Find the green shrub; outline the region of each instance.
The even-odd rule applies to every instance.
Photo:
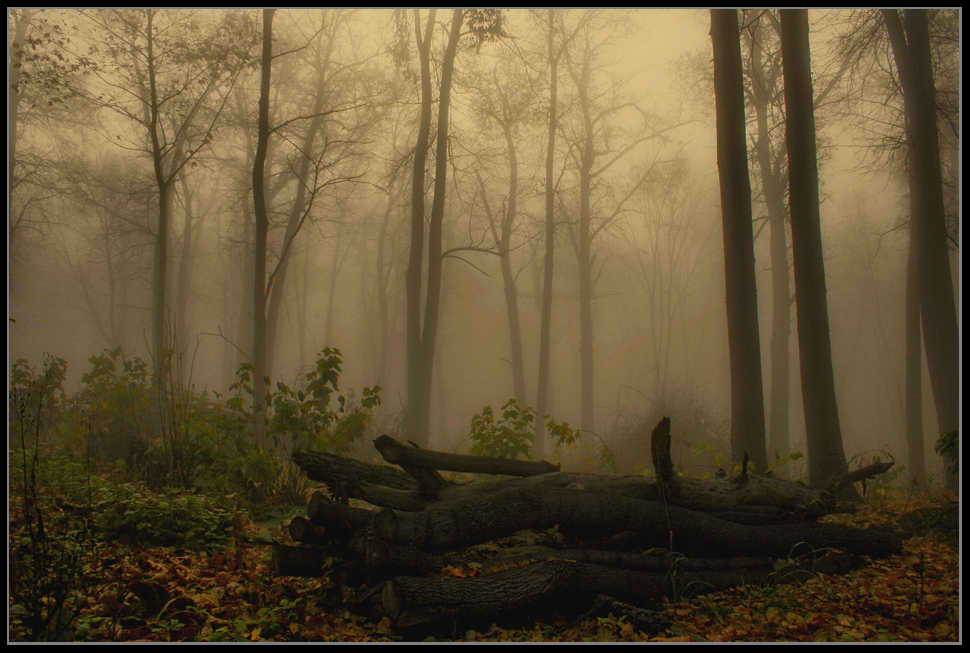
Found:
[[[120,539],[133,545],[158,546],[180,546],[191,549],[218,550],[227,546],[237,531],[240,513],[231,506],[219,503],[203,495],[192,495],[176,488],[153,490],[141,485],[128,483],[118,486],[103,488],[94,507],[97,530],[106,537]]]
[[[44,377],[39,377],[21,359],[11,367],[11,428],[18,428],[19,413],[41,416],[30,423],[38,440],[50,449],[55,444],[76,460],[89,457],[96,472],[138,488],[141,483],[155,489],[177,487],[217,496],[233,495],[249,507],[260,511],[265,503],[303,502],[306,479],[291,461],[292,452],[302,448],[341,454],[362,440],[373,410],[380,405],[380,387],[364,388],[360,398],[351,390],[341,395],[338,384],[343,360],[338,349],[323,349],[314,368],[292,385],[277,383],[259,429],[251,408],[252,366],[243,364],[226,400],[216,392],[214,400],[192,391],[191,383],[185,382],[182,356],[169,352],[163,362],[162,385],[146,363],[137,358],[128,361],[119,347],[89,358],[90,369],[81,377],[80,390],[68,398],[62,390],[66,365],[62,359],[51,359]],[[58,468],[68,480],[78,478],[64,468]],[[47,394],[44,403],[37,400],[40,389]],[[42,437],[49,431],[56,439]]]
[[[529,458],[529,452],[535,438],[535,429],[534,425],[535,411],[530,407],[520,409],[514,399],[510,399],[503,407],[502,418],[496,422],[491,406],[485,406],[481,414],[473,415],[471,422],[470,438],[473,442],[471,455],[487,456],[514,459],[521,455]]]
[[[78,521],[52,510],[50,489],[45,482],[45,462],[40,455],[49,426],[44,423],[57,413],[59,399],[53,392],[63,387],[64,360],[45,356],[44,374],[38,378],[23,360],[15,364],[8,399],[15,428],[11,432],[16,450],[10,454],[11,481],[9,574],[10,638],[34,641],[60,641],[93,591],[95,584],[82,560],[97,548],[87,520]],[[13,498],[18,489],[22,494],[22,501],[17,502]]]
[[[491,406],[484,406],[482,413],[472,416],[469,438],[473,441],[470,453],[476,455],[514,459],[521,455],[530,458],[529,452],[535,440],[535,410],[529,407],[520,408],[515,399],[510,399],[502,408],[502,418],[496,421]],[[561,447],[569,447],[579,441],[579,433],[571,429],[566,422],[556,422],[550,419],[546,426],[547,433],[557,450]]]
[[[35,435],[44,438],[64,413],[65,396],[64,387],[67,363],[64,359],[45,355],[44,373],[38,376],[25,359],[19,359],[13,363],[11,370],[8,399],[8,410],[11,433],[19,433],[26,429],[36,431]],[[26,425],[23,421],[24,417],[29,421]],[[15,437],[12,443],[19,444]]]
[[[948,470],[954,475],[958,474],[959,466],[959,437],[957,429],[941,435],[934,448],[937,454],[944,458]]]

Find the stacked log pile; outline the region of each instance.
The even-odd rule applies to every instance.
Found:
[[[292,456],[311,479],[331,487],[334,500],[317,491],[309,502],[307,518],[296,518],[289,529],[293,539],[308,544],[339,543],[357,571],[366,571],[371,588],[363,597],[400,627],[431,621],[444,616],[484,614],[577,602],[578,597],[603,595],[640,605],[649,599],[678,595],[688,586],[696,593],[815,573],[845,573],[864,564],[863,556],[881,558],[902,552],[902,541],[892,533],[817,521],[835,507],[834,495],[843,485],[887,471],[892,463],[881,463],[835,480],[824,490],[774,477],[748,474],[746,461],[737,477],[709,481],[677,476],[670,459],[670,419],[664,418],[652,432],[651,451],[657,478],[562,472],[555,464],[442,453],[409,447],[383,434],[374,443],[386,462],[401,467],[374,465],[327,454],[301,451]],[[555,527],[572,541],[553,548],[534,547],[526,553],[478,562],[474,577],[440,577],[441,569],[462,567],[468,556],[461,550],[527,530],[538,531]],[[318,548],[276,546],[274,559],[280,575],[320,575],[324,554]],[[444,479],[439,470],[513,477],[463,484]],[[349,497],[381,507],[376,511],[348,506]],[[793,552],[813,552],[809,560],[793,561]]]

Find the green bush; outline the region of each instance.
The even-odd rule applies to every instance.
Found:
[[[64,413],[65,396],[64,387],[67,363],[64,359],[45,355],[44,373],[38,376],[25,359],[19,359],[13,363],[11,370],[8,399],[8,410],[11,433],[19,433],[26,429],[32,430],[35,437],[44,438],[53,428]],[[15,437],[14,444],[19,444]]]
[[[485,406],[481,414],[473,415],[471,422],[470,438],[473,442],[471,455],[487,456],[514,459],[521,455],[528,458],[530,449],[535,439],[535,411],[530,407],[520,409],[514,399],[510,399],[503,407],[502,418],[496,422],[491,406]]]
[[[238,528],[240,513],[232,506],[218,503],[203,495],[192,495],[176,488],[153,490],[141,485],[131,483],[102,489],[94,507],[97,530],[107,538],[120,539],[131,544],[150,546],[179,546],[191,549],[215,551],[224,548],[230,543]]]
[[[339,377],[342,370],[342,358],[339,349],[324,348],[314,367],[292,386],[282,382],[276,383],[276,392],[268,394],[270,408],[260,428],[245,398],[252,395],[252,366],[246,363],[239,368],[238,381],[229,388],[236,394],[226,402],[227,411],[222,426],[224,432],[233,434],[233,448],[226,462],[232,486],[242,493],[249,504],[259,504],[275,499],[285,502],[304,502],[305,478],[291,460],[292,452],[303,449],[339,454],[344,454],[363,437],[373,409],[380,405],[380,386],[365,387],[359,401],[352,390],[345,395],[339,392]],[[256,438],[248,437],[250,433],[263,433]],[[337,406],[331,405],[335,398]]]
[[[373,410],[380,404],[380,387],[364,388],[359,399],[352,390],[341,395],[338,384],[343,360],[338,349],[323,349],[313,369],[292,386],[279,382],[269,398],[270,407],[259,425],[251,410],[252,366],[243,364],[226,400],[216,392],[214,400],[192,391],[191,383],[185,383],[182,357],[169,354],[163,362],[162,385],[146,363],[136,358],[128,361],[119,347],[89,358],[90,369],[81,377],[80,390],[69,397],[62,391],[66,366],[62,359],[51,359],[44,377],[38,377],[25,361],[14,363],[11,373],[11,428],[17,428],[20,412],[41,416],[30,423],[37,437],[51,450],[59,449],[75,459],[89,458],[95,472],[136,487],[141,483],[156,489],[171,487],[200,491],[215,496],[231,495],[251,508],[260,511],[265,504],[304,501],[305,477],[291,461],[292,452],[302,448],[341,454],[362,440]],[[44,403],[37,400],[40,389],[47,394]],[[58,437],[44,439],[48,431]]]
[[[177,487],[154,489],[142,483],[116,483],[100,476],[88,474],[84,463],[65,456],[52,456],[38,466],[36,476],[38,486],[46,488],[66,514],[74,513],[88,516],[95,535],[102,540],[120,540],[130,544],[150,546],[180,546],[193,549],[216,550],[228,545],[238,528],[243,513],[228,497],[217,498],[189,493]],[[12,473],[21,474],[23,462],[11,456]]]
[[[58,641],[62,639],[96,586],[82,560],[97,548],[87,520],[79,522],[52,509],[51,492],[45,481],[46,460],[41,458],[41,449],[48,449],[46,438],[52,416],[56,415],[60,399],[54,393],[58,388],[62,391],[65,365],[63,360],[45,356],[44,374],[38,378],[23,360],[15,363],[8,397],[13,425],[11,433],[15,450],[10,452],[11,474],[9,585],[11,638],[33,641]],[[18,490],[23,500],[13,499]]]
[[[491,406],[484,406],[482,413],[472,416],[469,437],[473,442],[470,454],[475,455],[514,459],[521,455],[530,458],[529,452],[535,440],[535,410],[529,407],[520,408],[515,399],[511,399],[502,406],[502,419],[496,420]],[[579,441],[579,434],[570,428],[567,422],[556,422],[550,419],[546,425],[548,436],[555,442],[554,446],[557,450],[564,446],[568,447]]]
[[[958,474],[959,466],[959,437],[957,429],[941,435],[934,448],[937,454],[944,458],[948,470],[954,475]]]

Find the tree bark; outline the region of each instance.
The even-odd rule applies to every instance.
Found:
[[[714,51],[714,76],[717,122],[717,153],[722,207],[727,316],[731,374],[732,415],[731,426],[732,459],[737,460],[744,454],[749,455],[756,473],[764,473],[767,469],[764,409],[751,205],[750,182],[748,172],[740,40],[736,10],[719,10],[711,9],[711,29]]]
[[[407,302],[406,323],[407,406],[407,432],[414,439],[419,439],[422,431],[427,439],[427,427],[430,420],[430,395],[425,402],[421,361],[421,304],[425,211],[425,169],[428,154],[432,112],[432,88],[430,66],[430,53],[436,10],[430,10],[423,37],[421,31],[420,10],[414,9],[415,32],[420,62],[422,102],[418,134],[414,152],[411,211],[411,239],[405,285]],[[426,402],[429,409],[422,410]]]
[[[907,128],[907,138],[912,154],[911,178],[915,183],[918,208],[917,221],[919,256],[919,281],[921,322],[932,389],[941,433],[946,434],[959,429],[959,335],[949,262],[938,131],[936,121],[936,97],[929,41],[927,10],[906,10],[904,15],[905,37],[896,10],[883,10],[884,17],[903,91]],[[951,489],[956,488],[955,478],[947,473],[944,484]]]
[[[771,381],[770,389],[767,458],[769,465],[778,457],[786,456],[790,450],[789,434],[790,414],[790,355],[789,351],[791,306],[790,279],[787,243],[785,184],[782,174],[774,164],[768,121],[769,89],[775,89],[776,72],[770,80],[766,77],[762,57],[765,39],[761,37],[759,20],[750,26],[748,42],[750,52],[753,104],[756,113],[757,137],[755,144],[755,154],[761,173],[764,201],[769,223],[771,277],[772,281],[772,324],[770,349]]]
[[[659,483],[640,476],[618,476],[556,471],[549,463],[503,460],[407,448],[386,436],[379,437],[377,446],[393,461],[401,462],[411,474],[392,467],[364,463],[326,454],[301,451],[293,454],[293,459],[312,480],[326,483],[331,489],[341,487],[347,496],[359,498],[374,504],[410,511],[441,507],[450,503],[493,496],[510,490],[565,489],[598,494],[615,495],[647,501],[668,501],[674,505],[715,514],[726,520],[766,524],[815,519],[825,514],[832,506],[832,498],[824,491],[777,478],[745,474],[730,479],[710,480],[691,479],[673,474],[669,451],[670,435],[669,420],[665,419],[654,430],[651,445],[656,468],[663,473],[665,494],[661,495]],[[515,479],[459,485],[445,481],[435,481],[431,491],[421,492],[413,472],[425,473],[434,468],[497,474],[530,474],[543,469],[547,472]]]
[[[253,338],[253,411],[256,421],[257,445],[260,445],[266,416],[269,388],[265,380],[267,374],[266,263],[268,232],[269,226],[264,184],[266,155],[269,138],[269,96],[271,85],[272,47],[272,21],[275,10],[267,9],[263,11],[263,41],[261,65],[261,89],[259,105],[257,146],[252,175],[256,236],[253,294],[254,323]]]
[[[440,310],[442,275],[442,231],[447,187],[449,117],[453,71],[463,18],[463,9],[454,9],[448,42],[442,62],[436,142],[434,193],[428,233],[428,272],[426,302],[417,363],[420,370],[420,383],[415,397],[413,388],[409,388],[409,419],[414,408],[417,421],[412,421],[409,433],[419,445],[426,446],[430,436],[430,418],[432,375]]]
[[[379,601],[381,612],[392,619],[399,628],[429,622],[444,616],[481,615],[510,611],[525,612],[538,605],[569,611],[580,597],[602,594],[641,605],[645,600],[675,599],[687,592],[692,595],[718,591],[739,585],[781,580],[782,575],[769,568],[757,569],[702,571],[678,571],[676,576],[669,573],[651,573],[578,562],[546,561],[485,576],[469,578],[419,578],[397,577],[385,582]],[[862,566],[861,560],[853,556],[837,556],[824,565],[825,573],[844,573]],[[803,580],[814,576],[817,565],[803,564],[784,569],[786,581],[794,574],[801,573]]]
[[[844,472],[846,467],[835,389],[829,329],[818,196],[818,176],[811,74],[807,10],[782,10],[781,15],[782,51],[785,83],[786,135],[789,166],[791,220],[800,366],[808,448],[810,484],[819,488]],[[845,498],[859,500],[858,493],[849,487]]]
[[[922,419],[922,353],[920,317],[919,262],[918,225],[918,202],[915,196],[917,184],[910,180],[910,224],[905,286],[905,406],[909,477],[912,483],[925,484],[925,449]]]
[[[536,434],[534,454],[539,459],[544,458],[546,432],[545,427],[545,419],[549,410],[548,399],[550,380],[551,319],[555,244],[555,186],[554,173],[556,136],[558,124],[558,67],[561,50],[557,53],[554,43],[554,34],[555,10],[549,9],[547,13],[548,17],[548,54],[550,69],[550,92],[546,160],[545,197],[545,250],[541,306],[538,372],[538,384],[536,402]]]

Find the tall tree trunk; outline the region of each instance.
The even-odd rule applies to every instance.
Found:
[[[412,181],[411,228],[409,263],[406,274],[406,292],[407,300],[406,323],[407,403],[407,431],[412,441],[419,442],[422,436],[427,443],[427,425],[430,417],[423,407],[425,402],[421,364],[421,306],[425,208],[425,168],[428,156],[432,109],[432,88],[430,66],[430,54],[436,10],[430,10],[423,38],[421,33],[420,10],[414,9],[415,32],[420,62],[422,99],[419,128],[415,149]]]
[[[310,263],[310,248],[308,247],[304,250],[303,257],[303,264],[299,281],[300,283],[297,300],[298,304],[298,332],[300,369],[303,370],[306,366],[306,346],[307,316],[310,274],[309,275]]]
[[[713,41],[717,132],[717,153],[721,195],[728,332],[730,356],[732,408],[731,433],[732,458],[737,461],[746,453],[754,466],[755,473],[762,474],[767,470],[764,409],[751,205],[751,197],[746,145],[742,66],[737,11],[711,9],[711,33]]]
[[[229,337],[232,332],[228,327],[232,322],[230,303],[230,294],[229,290],[231,286],[234,258],[231,251],[228,254],[228,260],[225,264],[222,288],[222,324],[225,329],[224,336]],[[224,391],[232,384],[233,372],[232,365],[234,358],[234,347],[224,340],[223,345],[222,376],[222,387]],[[221,230],[219,229],[219,251],[223,252]]]
[[[325,334],[324,343],[326,347],[334,347],[334,325],[335,299],[337,284],[337,278],[339,274],[341,266],[340,248],[343,234],[343,213],[341,213],[340,223],[340,227],[335,238],[333,258],[331,264],[328,294],[327,313],[325,324]]]
[[[915,196],[916,184],[910,181],[910,239],[907,258],[905,292],[905,407],[907,436],[909,481],[925,486],[925,450],[922,419],[922,364],[920,316],[919,267],[918,218],[918,201]]]
[[[439,310],[442,266],[442,225],[447,184],[449,113],[454,65],[463,17],[463,10],[455,9],[442,64],[436,144],[434,194],[429,227],[428,264],[428,277],[424,321],[417,343],[412,342],[412,332],[420,327],[420,280],[422,248],[414,241],[416,236],[423,236],[423,171],[420,177],[416,169],[423,167],[427,146],[415,149],[414,195],[421,195],[420,204],[413,207],[412,226],[412,253],[408,273],[408,360],[409,376],[408,399],[408,433],[419,446],[425,446],[429,438],[432,375]],[[419,18],[416,12],[416,23],[422,62],[422,121],[420,126],[418,144],[427,143],[427,135],[423,140],[421,135],[430,127],[430,32],[433,26],[430,17],[424,44],[420,44]],[[427,103],[428,120],[425,124],[425,99]]]
[[[193,230],[194,226],[194,217],[191,192],[184,177],[180,178],[185,213],[182,237],[182,245],[179,263],[177,297],[176,332],[180,348],[184,351],[188,344],[187,316],[191,287],[192,269],[195,255]]]
[[[807,10],[781,10],[781,32],[786,114],[786,136],[789,166],[791,222],[800,367],[809,459],[810,484],[817,488],[845,472],[846,464],[836,397],[829,330],[818,195],[817,159]],[[857,499],[858,495],[850,485],[842,496]]]
[[[918,234],[920,307],[923,338],[940,431],[943,435],[959,429],[959,337],[948,251],[940,158],[939,135],[936,122],[936,95],[929,42],[927,14],[925,10],[905,10],[905,37],[896,11],[886,9],[883,13],[903,91],[905,112],[907,120],[907,137],[912,153],[911,179],[915,182],[918,210],[915,214]],[[955,478],[947,472],[944,485],[949,489],[956,489]]]
[[[324,123],[322,114],[324,107],[327,75],[335,42],[334,35],[330,34],[326,52],[322,58],[319,47],[316,55],[317,83],[317,93],[314,100],[313,117],[304,136],[299,169],[296,178],[296,194],[290,210],[280,256],[268,294],[269,298],[266,333],[267,345],[267,371],[271,374],[274,368],[279,321],[293,243],[307,217],[308,207],[307,189],[314,142]],[[313,190],[308,201],[313,203]]]
[[[579,291],[580,365],[581,405],[581,430],[592,431],[594,427],[593,300],[593,289],[592,270],[595,258],[592,253],[591,200],[592,185],[591,178],[593,143],[593,125],[587,111],[586,147],[584,149],[584,161],[580,168],[580,209],[578,255]]]
[[[555,239],[555,187],[554,172],[556,133],[558,122],[558,72],[559,56],[555,49],[554,41],[555,25],[555,10],[549,9],[548,14],[548,53],[550,69],[550,90],[546,163],[545,216],[545,251],[543,277],[538,370],[538,384],[536,402],[536,438],[534,451],[537,460],[545,457],[545,417],[549,410],[551,326]]]
[[[773,160],[768,121],[769,98],[766,90],[775,86],[766,79],[762,58],[763,41],[760,37],[760,22],[756,21],[747,32],[753,82],[752,88],[756,115],[757,133],[755,152],[761,173],[764,200],[769,223],[772,290],[772,331],[770,347],[771,357],[771,379],[768,436],[768,463],[789,453],[790,403],[790,355],[789,351],[791,303],[789,265],[787,247],[786,207],[784,193],[784,181]]]
[[[22,68],[25,58],[24,44],[28,30],[31,10],[21,10],[20,15],[12,14],[15,21],[13,40],[8,53],[8,211],[9,237],[12,245],[16,236],[17,225],[13,218],[13,198],[14,190],[17,185],[15,172],[16,150],[18,135],[18,120],[19,106],[22,96]],[[13,285],[8,278],[8,288],[13,289]]]
[[[490,227],[498,252],[502,274],[510,341],[511,366],[513,385],[513,395],[520,408],[528,406],[525,389],[520,320],[518,308],[518,294],[510,258],[511,232],[516,210],[517,176],[514,148],[509,127],[504,126],[510,154],[510,173],[509,198],[502,220],[500,236],[494,225],[496,215],[492,213],[482,178],[477,174],[479,186]]]
[[[388,280],[390,270],[385,268],[391,267],[386,264],[384,254],[390,222],[396,196],[393,190],[393,179],[389,189],[388,205],[383,219],[377,244],[376,263],[376,286],[380,319],[380,349],[377,378],[379,383],[387,384],[386,371],[388,354],[389,334]]]
[[[253,347],[253,384],[254,400],[253,411],[256,421],[257,444],[261,445],[266,415],[268,411],[267,398],[269,387],[264,380],[268,373],[266,366],[267,340],[266,306],[267,302],[266,273],[267,239],[269,226],[264,184],[266,155],[269,136],[269,97],[271,85],[272,45],[272,22],[275,9],[263,9],[263,38],[258,126],[258,137],[252,177],[256,236],[253,296],[254,314]]]
[[[253,363],[251,356],[253,349],[253,322],[255,315],[254,295],[252,291],[252,284],[255,277],[255,243],[254,228],[255,222],[248,197],[244,197],[242,201],[243,209],[243,235],[239,245],[240,277],[243,281],[238,307],[238,315],[235,323],[236,329],[235,367],[232,371],[233,377],[243,363]],[[250,160],[250,167],[254,164]]]

